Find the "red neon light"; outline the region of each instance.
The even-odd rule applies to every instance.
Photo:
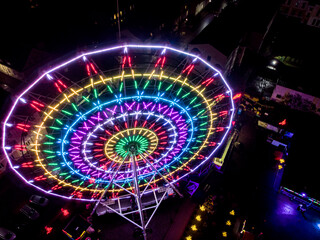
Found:
[[[225,97],[224,94],[220,94],[214,97],[215,99],[219,99],[219,100]]]
[[[122,68],[124,68],[127,61],[128,59],[128,66],[131,68],[132,67],[131,58],[130,56],[125,56],[123,57]]]
[[[216,132],[219,132],[224,131],[224,127],[217,127],[216,130]]]
[[[50,189],[53,190],[57,190],[62,188],[62,186],[59,186],[58,184],[54,186]]]
[[[27,163],[23,163],[22,162],[21,167],[26,168],[30,168],[34,167],[33,162],[25,162]]]
[[[153,131],[156,132],[161,129],[161,126],[159,127],[155,130]]]
[[[285,118],[283,121],[279,122],[279,125],[283,126],[287,124],[287,122]]]
[[[58,81],[54,83],[55,86],[60,93],[62,92],[62,89],[59,87],[62,87],[66,89],[68,88],[67,85],[62,82],[62,80],[58,79],[60,80],[56,80]]]
[[[69,195],[74,196],[81,199],[83,195],[82,193],[78,191],[75,191]]]
[[[16,125],[16,129],[17,128],[25,132],[28,132],[28,128],[30,128],[30,125],[19,123]]]
[[[134,125],[135,129],[137,125],[137,120],[135,120]]]
[[[95,149],[92,151],[97,152],[103,151],[103,149]]]
[[[188,71],[187,74],[188,76],[190,73],[194,68],[194,64],[191,64],[189,65],[181,72],[184,73],[187,71]]]
[[[207,79],[203,82],[201,84],[206,86],[206,87],[211,84],[214,80],[213,78],[209,78]]]
[[[161,56],[157,61],[155,65],[155,69],[157,67],[161,60]]]
[[[91,68],[94,72],[96,75],[98,73],[95,68],[93,64],[91,62],[90,64]]]
[[[131,62],[131,57],[129,55],[128,59],[128,63],[129,67],[132,67]]]
[[[166,58],[164,55],[162,62],[161,67],[162,68],[163,68]]]
[[[115,125],[115,129],[119,132],[120,131],[118,127]]]
[[[44,107],[45,105],[36,101],[32,101],[32,103],[30,103],[30,106],[39,112],[41,112],[41,110],[37,107]]]
[[[165,56],[158,58],[157,63],[156,61],[155,68],[160,64],[161,61],[161,68],[163,68],[166,58]]]
[[[70,213],[67,209],[61,208],[61,213],[62,211],[63,216],[68,216]]]
[[[105,130],[105,131],[108,135],[112,136],[112,135],[109,131]],[[107,140],[106,138],[105,140]]]
[[[91,73],[90,68],[88,63],[86,66],[86,68],[88,76],[91,76]]]
[[[127,122],[125,122],[125,123],[125,127],[127,130],[128,126]]]
[[[236,94],[233,98],[233,100],[240,98],[242,95],[243,94],[240,93]]]
[[[40,181],[48,179],[42,175],[34,178],[35,181]]]
[[[126,56],[124,56],[122,66],[123,69],[126,62]]]
[[[101,140],[107,141],[107,139],[106,138],[100,137]]]
[[[94,179],[93,177],[89,179],[90,184],[95,183],[95,177]]]
[[[62,92],[62,91],[58,84],[56,83],[54,83],[55,86],[60,93]]]
[[[29,105],[37,111],[40,112],[42,111],[34,105],[32,104]]]
[[[14,145],[14,149],[22,151],[26,151],[27,149],[26,150],[26,145]]]
[[[35,103],[33,104],[37,105],[41,107],[44,107],[45,105],[39,102],[33,100],[32,103]]]
[[[142,126],[142,127],[146,127],[145,126],[147,122],[146,120],[145,120]]]
[[[150,129],[156,124],[154,123],[148,128]]]
[[[45,230],[47,235],[48,235],[52,232],[53,228],[51,227],[45,226]]]
[[[227,115],[228,111],[222,111],[220,112],[219,113],[219,117]]]
[[[68,88],[61,80],[57,80],[58,83],[65,88]]]

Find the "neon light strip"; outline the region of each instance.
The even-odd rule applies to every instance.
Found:
[[[6,118],[4,124],[5,124],[3,134],[3,149],[5,149],[6,125],[8,121],[8,120],[12,113],[19,99],[27,92],[44,76],[54,71],[58,69],[63,66],[64,66],[77,59],[84,56],[94,54],[100,53],[117,49],[125,47],[150,48],[161,48],[170,49],[170,50],[185,54],[186,55],[195,57],[194,55],[182,52],[182,51],[174,49],[169,47],[157,46],[151,46],[133,45],[130,45],[126,46],[121,46],[112,48],[104,49],[84,54],[83,54],[64,63],[56,67],[45,73],[39,78],[30,85],[18,98],[10,110],[9,113]],[[232,99],[232,93],[229,86],[228,85],[225,81],[221,74],[218,71],[208,64],[202,59],[198,57],[204,64],[218,72],[220,76],[229,90],[230,92],[231,98],[229,99]],[[5,150],[5,154],[9,161],[11,168],[13,167],[9,159],[9,157],[6,151]],[[228,130],[231,126],[231,123],[232,115],[228,126]],[[227,133],[227,131],[223,137],[221,142],[223,142]],[[15,169],[13,170],[21,177],[25,180]],[[233,102],[231,101],[230,101],[233,108],[234,108]],[[210,157],[213,153],[213,151],[210,155]],[[232,114],[233,116],[233,111]]]

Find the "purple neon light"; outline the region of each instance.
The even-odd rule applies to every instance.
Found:
[[[231,111],[232,111],[229,123],[225,128],[230,129],[232,125],[232,120],[234,109],[234,104],[232,100],[232,91],[220,72],[200,57],[193,54],[183,52],[183,51],[172,48],[167,46],[151,45],[139,45],[131,44],[133,45],[118,46],[94,51],[82,54],[71,59],[49,70],[44,73],[24,90],[16,99],[13,104],[8,113],[5,119],[3,127],[3,136],[2,147],[5,155],[8,160],[10,166],[20,178],[21,178],[27,183],[33,186],[42,191],[50,194],[68,199],[70,197],[66,197],[50,192],[52,191],[46,191],[35,185],[31,183],[27,180],[14,168],[6,150],[6,134],[8,121],[17,105],[20,98],[21,98],[32,88],[45,76],[50,76],[50,73],[55,71],[81,58],[85,59],[86,57],[91,55],[98,54],[123,48],[125,49],[130,48],[152,48],[159,49],[170,50],[174,52],[183,54],[194,58],[200,61],[216,72],[221,78],[227,88],[229,89],[230,101],[232,107]],[[194,171],[206,162],[215,152],[219,148],[215,148],[205,159],[196,167],[191,171]],[[228,131],[226,131],[221,140],[220,145],[225,139]],[[84,201],[93,201],[86,199],[81,199]],[[187,174],[183,175],[180,179],[186,176]],[[176,180],[173,181],[176,182]]]
[[[83,141],[84,136],[78,137],[80,136],[76,133],[80,130],[76,130],[73,134],[73,137],[71,137],[71,143],[68,152],[69,150],[69,155],[73,161],[75,166],[80,168],[81,169],[87,169],[87,166],[80,156],[80,152],[84,152],[82,153],[86,155],[86,150],[82,151],[80,150],[81,142],[77,142],[79,140]],[[172,153],[169,153],[168,157],[163,159],[165,163],[166,163],[179,152],[183,146],[186,140],[186,137],[187,133],[185,129],[186,125],[181,125],[180,123],[180,127],[178,127],[180,136],[178,140],[178,141],[174,138],[173,142],[175,142],[177,146],[173,147],[170,147],[173,149]],[[134,102],[130,103],[132,104],[125,104],[127,112],[129,113],[133,111],[134,110],[132,106],[136,103]],[[160,112],[163,110],[161,109],[170,108],[166,105],[162,106],[162,108],[160,104],[157,106],[159,106],[158,111]],[[96,119],[97,122],[99,118],[94,116],[99,116],[101,112],[98,112],[98,113],[90,118],[95,119]],[[81,129],[84,128],[88,130],[90,130],[83,126],[87,126],[86,122],[83,122],[82,126],[78,127]],[[150,172],[148,171],[147,171],[142,168],[143,169],[140,169],[144,174]],[[92,167],[94,167],[104,172],[109,172],[104,170],[95,166]],[[100,174],[95,171],[91,173],[92,175],[97,174],[95,175]],[[78,145],[78,146],[75,152],[75,146],[74,144]],[[87,131],[84,135],[90,134],[91,133]],[[179,120],[182,121],[181,118],[183,116],[180,116]],[[100,128],[98,126],[94,131]],[[106,120],[105,125],[107,122],[111,120]],[[85,142],[86,144],[88,140],[88,137]],[[179,128],[182,126],[182,130]],[[120,106],[120,110],[121,108],[123,106]],[[146,105],[144,102],[142,103]],[[178,120],[175,122],[179,122]],[[85,132],[80,131],[83,133]],[[155,113],[157,112],[156,110]],[[162,163],[161,166],[163,165]]]

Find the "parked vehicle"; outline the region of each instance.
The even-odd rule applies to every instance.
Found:
[[[12,240],[16,238],[16,234],[11,231],[7,229],[3,228],[0,227],[0,239],[7,240]]]
[[[39,213],[34,209],[28,205],[27,204],[23,206],[20,210],[20,212],[24,214],[27,217],[32,220],[36,220],[39,216]]]
[[[29,200],[31,204],[32,203],[43,207],[47,205],[49,201],[48,199],[42,196],[36,195],[32,195]]]

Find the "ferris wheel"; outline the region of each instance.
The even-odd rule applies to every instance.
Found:
[[[225,139],[231,127],[234,109],[231,90],[220,72],[197,55],[181,51],[168,46],[134,45],[123,45],[84,53],[49,68],[28,86],[16,98],[5,119],[3,129],[3,149],[11,168],[22,180],[45,193],[67,199],[96,202],[95,208],[109,198],[109,202],[104,204],[111,212],[115,212],[126,218],[144,231],[162,200],[172,191],[181,196],[176,183],[212,160],[213,156]],[[134,199],[137,208],[128,211],[141,213],[139,222],[130,220],[121,206],[126,199]],[[151,193],[155,197],[154,205],[147,207],[144,203],[144,197]],[[143,212],[148,208],[154,210],[149,219],[145,219]]]

